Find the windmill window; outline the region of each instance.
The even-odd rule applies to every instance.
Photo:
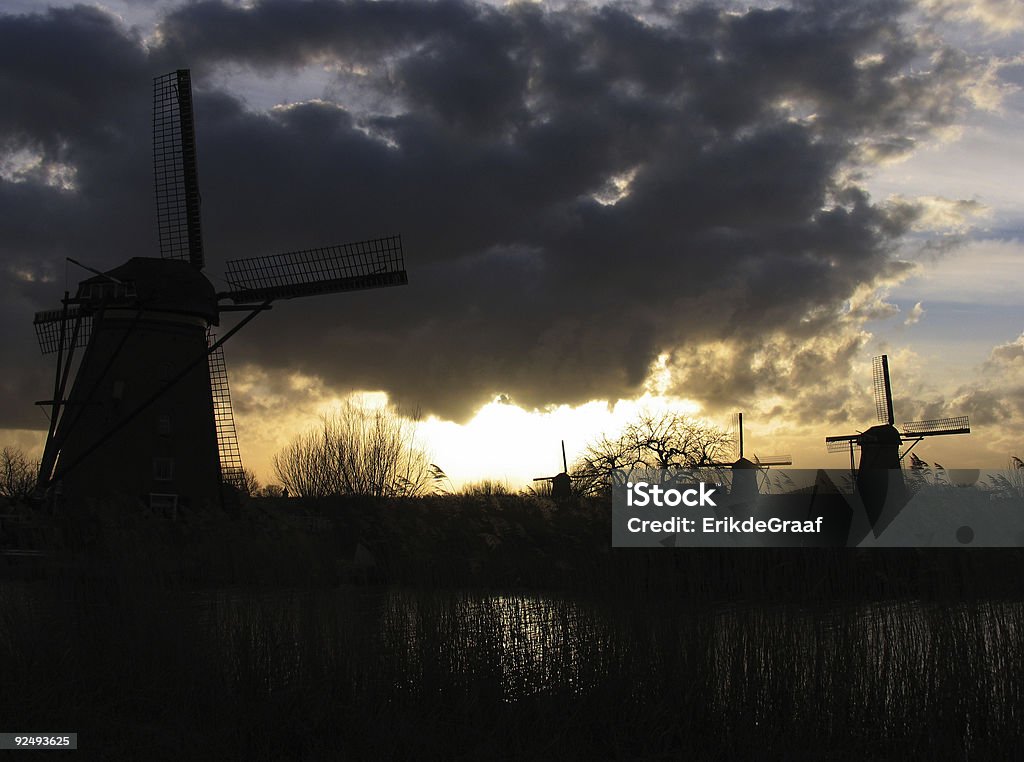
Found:
[[[90,284],[83,296],[93,301],[100,301],[108,299],[114,300],[131,298],[136,296],[136,290],[135,283],[130,281],[120,283],[106,282],[94,283]]]
[[[169,481],[173,480],[174,474],[174,462],[173,458],[159,457],[153,459],[153,476],[155,481]]]
[[[170,436],[172,432],[171,416],[166,414],[158,416],[157,425],[157,435],[165,437]]]
[[[178,502],[178,495],[165,493],[150,493],[149,498],[150,508],[153,510],[159,510],[172,513],[176,510]]]

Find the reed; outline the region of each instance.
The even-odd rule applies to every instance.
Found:
[[[12,726],[77,729],[82,744],[108,758],[178,759],[187,747],[190,757],[223,759],[620,757],[646,759],[790,756],[828,750],[831,758],[1007,757],[1020,745],[1024,606],[1007,602],[929,603],[910,601],[847,605],[696,605],[677,598],[578,599],[562,596],[362,587],[315,591],[235,589],[191,593],[128,587],[68,599],[38,585],[1,586],[0,657],[5,679],[0,712]]]
[[[590,502],[568,510],[539,499],[492,493],[395,501],[253,501],[239,520],[195,515],[163,520],[123,509],[69,519],[60,563],[34,582],[0,581],[0,714],[11,728],[76,730],[91,756],[109,759],[623,758],[633,759],[815,757],[827,749],[830,759],[1012,757],[1021,742],[1024,612],[1019,584],[1022,552],[986,550],[610,549],[607,509]],[[358,543],[371,550],[376,566],[358,584],[344,584],[338,560]]]

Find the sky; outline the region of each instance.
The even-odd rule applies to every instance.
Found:
[[[349,394],[371,392],[418,416],[433,458],[457,483],[490,477],[518,484],[561,470],[560,439],[572,457],[602,432],[615,431],[640,410],[671,406],[724,426],[742,409],[748,453],[792,453],[795,467],[843,466],[843,455],[826,455],[823,436],[859,432],[874,423],[870,358],[888,353],[899,421],[970,414],[972,435],[925,440],[914,452],[947,465],[999,467],[1024,450],[1024,252],[1020,177],[1024,176],[1024,6],[1007,1],[721,3],[489,3],[464,0],[113,2],[52,4],[7,0],[0,4],[0,338],[0,443],[39,448],[47,420],[35,402],[52,390],[52,357],[41,357],[30,322],[34,311],[58,307],[61,293],[89,275],[66,262],[69,256],[101,270],[157,252],[150,141],[152,77],[179,68],[192,69],[208,277],[220,287],[226,260],[401,233],[409,286],[281,302],[225,345],[243,459],[263,481],[273,481],[271,455]]]

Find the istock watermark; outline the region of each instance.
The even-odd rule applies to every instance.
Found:
[[[679,489],[671,487],[665,488],[658,484],[651,484],[645,480],[637,482],[626,482],[626,500],[628,506],[643,507],[649,505],[661,507],[675,507],[681,504],[688,507],[717,506],[712,498],[718,487],[710,487],[704,482],[700,482],[697,487]]]
[[[659,471],[643,469],[612,472],[612,545],[623,547],[1024,547],[1024,478],[1019,471],[975,469],[966,483],[957,472],[927,475],[897,469],[856,473],[846,470],[755,469],[740,474],[727,468],[687,471]]]

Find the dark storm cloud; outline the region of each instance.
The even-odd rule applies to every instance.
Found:
[[[405,240],[410,287],[280,304],[232,342],[231,359],[321,376],[337,389],[382,388],[431,412],[458,418],[499,392],[527,406],[632,395],[659,353],[672,350],[683,368],[699,368],[685,353],[707,341],[727,340],[754,348],[765,335],[787,336],[791,349],[835,327],[840,306],[860,286],[895,273],[890,253],[914,220],[905,208],[881,208],[839,170],[904,151],[954,118],[971,63],[951,52],[914,39],[894,3],[813,2],[729,15],[706,5],[637,18],[627,6],[550,11],[527,5],[496,7],[468,2],[260,2],[249,8],[218,2],[189,3],[166,15],[151,49],[100,12],[82,7],[27,17],[0,17],[1,145],[39,153],[43,165],[76,169],[73,191],[32,180],[1,181],[3,258],[42,277],[60,275],[67,253],[107,267],[153,249],[148,120],[150,76],[182,65],[193,67],[209,272],[219,274],[225,259],[400,232]],[[360,92],[363,98],[315,101],[259,113],[216,85],[218,72],[241,67],[262,74],[327,66],[337,75],[337,93]],[[740,358],[725,368],[679,374],[687,395],[722,400],[787,386],[803,376],[751,371]],[[796,359],[840,375],[857,340],[839,335],[833,344]],[[20,294],[37,309],[55,305],[62,283],[6,279],[4,291]],[[3,361],[5,374],[34,361],[21,356]],[[5,404],[8,422],[25,399],[19,392]],[[628,195],[609,205],[617,186],[629,179]]]
[[[154,240],[150,199],[137,193],[139,183],[145,191],[151,187],[149,151],[144,142],[149,129],[145,103],[127,101],[123,94],[148,91],[147,60],[138,39],[106,14],[94,8],[80,6],[28,16],[0,16],[0,154],[37,158],[39,167],[16,182],[0,179],[0,236],[4,264],[20,263],[38,276],[63,277],[65,255],[96,257],[98,252],[117,250],[119,257]],[[49,170],[62,167],[73,168],[74,193],[44,181]],[[38,298],[44,295],[37,279],[31,290]],[[51,290],[48,302],[60,296]]]

